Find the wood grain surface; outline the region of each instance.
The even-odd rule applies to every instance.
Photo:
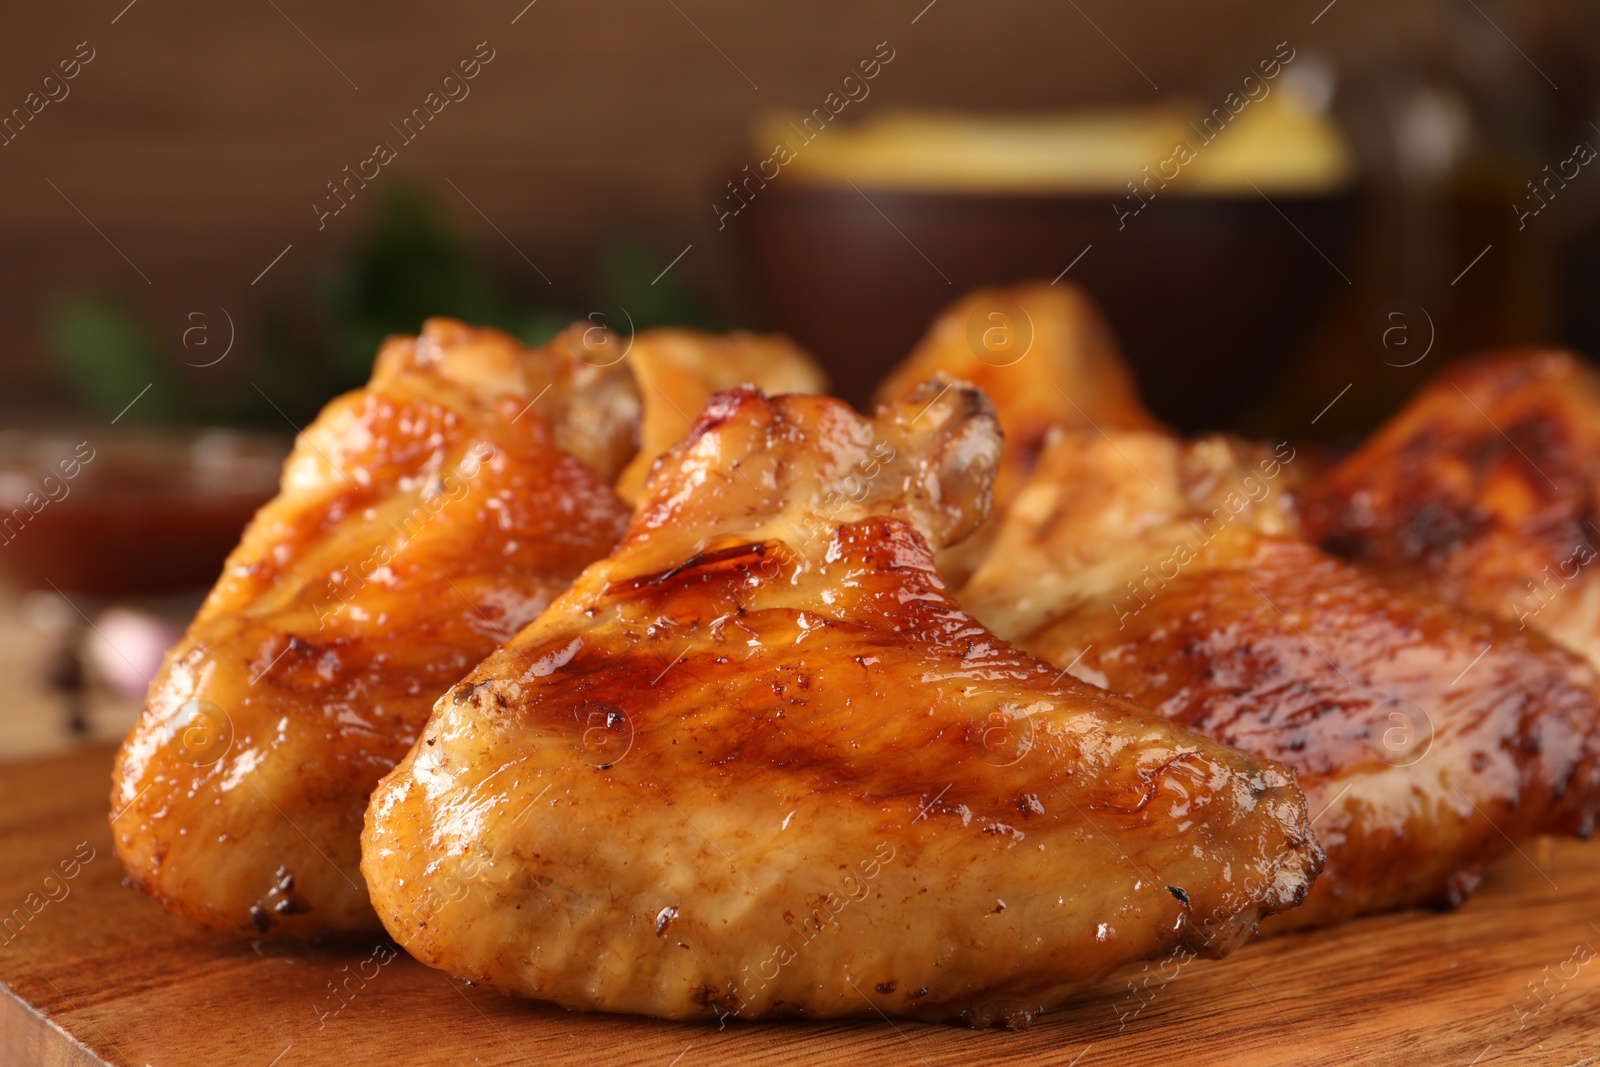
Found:
[[[1224,961],[1136,965],[1024,1033],[983,1032],[870,1018],[856,1023],[689,1025],[635,1018],[575,1015],[550,1006],[517,1002],[426,969],[389,947],[234,941],[197,933],[124,885],[105,819],[111,750],[97,747],[60,759],[0,768],[0,982],[0,1062],[7,1064],[204,1064],[285,1067],[301,1064],[645,1064],[672,1067],[740,1063],[1072,1064],[1285,1064],[1579,1064],[1600,1059],[1600,843],[1542,842],[1507,854],[1472,901],[1453,914],[1412,913],[1359,921],[1340,928],[1260,941]]]

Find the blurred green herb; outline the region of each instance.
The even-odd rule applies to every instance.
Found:
[[[116,298],[79,296],[57,299],[46,310],[46,337],[57,353],[79,401],[85,406],[114,415],[149,383],[151,387],[142,415],[143,419],[169,421],[181,415],[181,398],[172,387],[170,366],[155,335],[130,303]]]
[[[368,226],[346,257],[330,265],[307,291],[280,296],[245,318],[260,324],[252,343],[239,346],[254,355],[247,373],[181,367],[181,348],[167,344],[130,301],[98,294],[75,295],[56,302],[49,311],[48,336],[79,404],[114,415],[147,383],[154,383],[128,420],[281,426],[285,414],[301,426],[332,396],[365,383],[381,341],[393,333],[414,333],[426,317],[442,315],[504,329],[531,345],[542,343],[571,321],[599,308],[607,325],[621,330],[673,324],[706,327],[717,325],[677,272],[652,283],[668,259],[638,240],[613,241],[602,250],[587,307],[560,307],[541,293],[543,280],[515,282],[499,271],[433,191],[415,180],[397,179],[377,203]]]

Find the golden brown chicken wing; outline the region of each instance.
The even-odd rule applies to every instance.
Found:
[[[940,570],[958,588],[980,564],[992,541],[999,519],[1022,487],[1050,436],[1064,429],[1156,429],[1160,425],[1142,406],[1132,377],[1095,305],[1082,291],[1068,284],[1054,285],[1040,281],[976,290],[940,314],[913,352],[880,386],[876,396],[882,404],[903,400],[937,374],[977,384],[993,399],[1004,433],[1003,458],[995,480],[993,514],[972,537],[940,553]]]
[[[1279,766],[1203,739],[1006,646],[959,610],[936,573],[931,548],[958,540],[980,522],[1000,444],[991,412],[975,388],[941,383],[865,421],[837,400],[736,390],[714,398],[692,432],[652,472],[626,538],[533,624],[440,700],[419,744],[375,791],[363,840],[363,868],[385,926],[419,960],[486,984],[568,1006],[676,1018],[883,1015],[1019,1024],[1122,963],[1185,947],[1218,955],[1303,896],[1321,858],[1306,829],[1304,800]]]
[[[1517,841],[1539,833],[1589,834],[1600,806],[1600,681],[1588,664],[1537,635],[1395,587],[1308,544],[1297,533],[1292,492],[1295,452],[1211,439],[1189,446],[1164,434],[1069,434],[1050,447],[1006,518],[988,560],[963,591],[963,604],[998,633],[1079,676],[1131,697],[1191,729],[1294,768],[1328,863],[1304,905],[1271,921],[1276,929],[1329,923],[1362,913],[1426,904],[1455,905],[1471,891],[1484,864]]]
[[[1449,368],[1308,494],[1303,507],[1308,534],[1332,552],[1374,568],[1396,580],[1419,583],[1440,596],[1536,630],[1600,663],[1600,529],[1600,376],[1568,353],[1530,350],[1475,360]]]
[[[372,788],[412,745],[435,699],[492,649],[534,617],[588,564],[610,550],[625,526],[628,511],[607,484],[634,450],[638,404],[625,367],[600,367],[577,328],[532,353],[502,334],[436,318],[418,338],[391,339],[380,354],[370,385],[333,401],[301,436],[283,474],[281,494],[258,513],[181,643],[170,654],[116,762],[112,800],[114,840],[133,881],[169,908],[211,928],[311,934],[377,927],[358,867],[360,821]]]
[[[617,480],[616,491],[630,503],[638,497],[653,462],[689,432],[696,417],[714,393],[751,383],[769,394],[820,393],[826,390],[827,378],[807,353],[784,336],[737,332],[718,336],[687,329],[665,328],[638,332],[627,346],[626,357],[643,402],[640,451]]]

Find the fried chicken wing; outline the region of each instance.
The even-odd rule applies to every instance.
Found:
[[[114,841],[134,883],[170,909],[211,928],[310,935],[377,928],[359,870],[359,832],[370,790],[412,745],[436,698],[511,634],[538,615],[588,564],[606,554],[624,530],[628,510],[607,484],[634,452],[639,405],[625,366],[601,367],[577,327],[531,353],[503,334],[436,318],[415,338],[391,339],[380,353],[370,385],[333,401],[301,436],[285,468],[280,495],[257,514],[181,643],[171,651],[115,764],[112,800]]]
[[[940,553],[940,571],[957,587],[975,570],[990,547],[999,519],[1022,487],[1050,436],[1065,429],[1157,429],[1160,425],[1142,406],[1131,374],[1123,362],[1112,335],[1091,299],[1075,286],[1030,282],[1004,287],[980,289],[959,300],[938,317],[913,352],[884,380],[876,395],[882,404],[903,400],[937,374],[974,383],[984,390],[994,403],[1004,430],[1004,452],[994,485],[994,514],[970,538]]]
[[[638,332],[627,347],[626,357],[644,403],[640,452],[617,479],[616,490],[626,501],[636,501],[654,461],[689,432],[696,417],[713,394],[745,384],[755,385],[768,394],[823,393],[827,386],[826,376],[808,354],[786,337],[739,332],[719,336],[687,329],[665,328]]]
[[[1600,376],[1568,353],[1544,350],[1509,353],[1452,366],[1308,493],[1303,507],[1308,534],[1332,552],[1374,568],[1398,581],[1414,582],[1447,599],[1539,631],[1600,665],[1600,568],[1592,567],[1600,548]]]
[[[1471,893],[1483,865],[1517,841],[1539,833],[1589,834],[1600,806],[1600,681],[1586,662],[1536,635],[1381,580],[1308,544],[1298,532],[1292,491],[1294,453],[1215,438],[1189,445],[1160,433],[1069,434],[1050,447],[1006,518],[989,559],[963,591],[962,601],[977,618],[1020,646],[1208,736],[1289,765],[1305,792],[1328,863],[1304,905],[1270,922],[1277,929],[1325,924],[1363,913],[1421,905],[1454,905]]]
[[[624,541],[530,626],[440,700],[420,742],[374,793],[363,841],[363,870],[389,932],[421,961],[505,990],[578,1008],[681,1018],[876,1015],[1018,1025],[1120,964],[1175,949],[1220,954],[1304,895],[1320,861],[1300,795],[1280,766],[1206,740],[1005,645],[960,611],[935,570],[932,548],[959,540],[981,521],[1000,441],[983,395],[966,384],[938,383],[867,421],[834,399],[734,390],[713,399],[690,435],[654,468]]]

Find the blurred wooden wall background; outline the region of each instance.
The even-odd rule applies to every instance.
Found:
[[[667,262],[692,241],[694,249],[677,265],[727,313],[749,313],[753,296],[741,273],[738,226],[717,233],[711,200],[741,162],[751,123],[766,109],[816,107],[854,65],[887,40],[897,53],[856,113],[889,106],[1038,107],[1153,97],[1160,90],[1226,91],[1293,26],[1301,40],[1316,3],[1077,0],[935,0],[794,3],[673,0],[478,0],[457,4],[242,0],[224,5],[193,0],[96,0],[9,6],[0,17],[0,109],[16,108],[82,41],[94,48],[94,60],[0,154],[0,326],[9,352],[0,362],[0,408],[21,418],[64,400],[61,372],[50,363],[41,330],[41,309],[53,293],[94,288],[148,300],[175,355],[188,312],[229,308],[243,332],[262,288],[303,282],[359,230],[371,188],[319,233],[312,205],[347,164],[354,166],[482,40],[496,51],[465,99],[446,108],[376,182],[403,170],[454,184],[550,278],[552,295],[577,298],[596,245],[618,233],[641,233]],[[452,204],[505,269],[542,286],[530,266],[466,202]],[[249,283],[291,243],[292,248],[254,290]]]

